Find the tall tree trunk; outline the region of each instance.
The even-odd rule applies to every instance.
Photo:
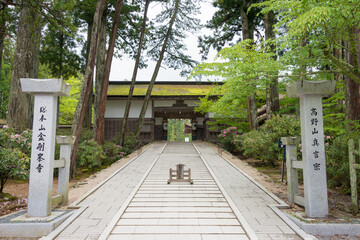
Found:
[[[24,5],[20,12],[17,35],[16,48],[14,56],[10,90],[8,114],[8,123],[10,127],[14,128],[18,131],[23,131],[26,127],[31,128],[32,122],[32,99],[31,95],[22,92],[20,84],[20,78],[38,78],[39,59],[41,28],[41,18],[37,10],[30,7],[25,4]]]
[[[97,126],[97,120],[99,117],[100,101],[101,97],[101,93],[103,84],[105,68],[106,58],[106,52],[107,20],[107,14],[104,12],[102,19],[99,36],[97,55],[96,62],[96,71],[95,84],[94,105],[94,117],[93,122],[94,122],[93,126],[94,138],[96,138]]]
[[[354,81],[354,80],[347,76],[345,76],[345,115],[347,120],[360,120],[360,85]],[[347,43],[347,49],[351,49],[345,52],[346,61],[356,69],[356,64],[359,69],[360,57],[360,46],[354,44],[359,43],[359,30],[355,30],[353,34],[349,34],[353,36],[354,40]]]
[[[266,91],[266,111],[267,119],[270,119],[271,115],[271,113],[279,111],[280,107],[279,102],[278,79],[276,77],[273,77],[269,86]],[[273,29],[275,22],[275,15],[273,11],[270,11],[265,17],[265,39],[268,40],[274,39],[275,35],[273,31]],[[270,44],[270,51],[275,51],[275,46],[272,44]],[[276,56],[275,55],[274,60],[276,60]]]
[[[146,23],[147,13],[150,2],[150,0],[146,0],[145,5],[143,20],[142,24],[142,28],[141,30],[139,43],[138,50],[136,58],[135,66],[134,66],[132,78],[130,87],[128,97],[125,108],[120,135],[121,136],[120,145],[124,145],[123,144],[125,140],[125,137],[127,125],[131,104],[131,102],[135,86],[136,79],[139,65],[142,48],[146,27]]]
[[[89,94],[88,101],[85,112],[84,117],[83,124],[82,128],[84,129],[91,130],[92,115],[92,111],[93,95],[93,82],[91,82],[90,90]]]
[[[90,90],[89,95],[88,101],[85,112],[84,119],[82,124],[82,128],[90,130],[91,128],[92,109],[93,95],[93,82],[91,82]],[[86,64],[87,64],[90,48],[90,46],[92,30],[93,21],[89,21],[88,24],[87,40],[86,53]]]
[[[60,35],[60,40],[59,38],[60,46],[60,63],[58,77],[59,79],[62,78],[63,64],[63,60],[64,38],[64,33],[61,32]],[[59,127],[60,111],[60,96],[58,96],[57,107],[56,127],[56,131],[58,131]]]
[[[2,74],[1,76],[2,70],[2,59],[4,46],[4,42],[6,34],[6,18],[5,14],[6,9],[4,9],[0,11],[0,81],[2,78]]]
[[[360,90],[359,85],[347,76],[345,76],[345,115],[347,120],[359,120],[360,118],[360,112],[359,97],[360,99],[359,92]]]
[[[104,130],[104,119],[106,103],[107,93],[109,82],[109,78],[115,43],[120,19],[120,15],[123,4],[123,0],[118,0],[117,3],[115,11],[115,17],[112,30],[112,33],[110,37],[109,43],[109,47],[107,53],[105,69],[103,85],[101,93],[100,107],[99,112],[99,117],[97,121],[97,125],[96,140],[98,144],[102,144],[103,142]]]
[[[249,116],[250,130],[257,129],[258,127],[257,114],[256,99],[256,95],[254,92],[248,99],[248,108]],[[248,8],[244,5],[240,10],[241,15],[242,31],[243,40],[249,39],[253,39],[253,32],[249,25],[249,23],[247,13]]]
[[[75,135],[75,140],[72,152],[71,161],[71,174],[73,177],[75,164],[77,150],[82,126],[82,122],[84,118],[85,112],[89,97],[90,89],[92,85],[93,73],[95,65],[96,52],[97,50],[98,35],[101,22],[101,17],[107,0],[98,0],[94,16],[94,20],[92,28],[90,47],[84,79],[78,103],[73,122],[72,131],[73,135]]]
[[[334,48],[333,53],[334,57],[338,59],[344,59],[343,50],[343,48]],[[341,73],[335,73],[334,75],[334,79],[337,81],[341,81],[344,80],[344,75]],[[343,45],[343,41],[341,40],[338,41],[338,46],[342,46]]]
[[[175,5],[174,12],[169,23],[169,26],[161,49],[159,58],[157,62],[150,82],[146,93],[141,111],[139,117],[136,128],[134,134],[136,138],[138,138],[140,134],[141,130],[144,120],[152,90],[159,71],[164,55],[167,45],[168,40],[170,36],[176,17],[178,11],[179,5],[180,0],[176,0]]]
[[[86,106],[85,114],[84,115],[84,119],[82,124],[84,129],[91,129],[92,108],[93,94],[93,83],[91,80],[91,83],[89,95],[88,102]],[[92,31],[93,21],[88,23],[88,28],[87,37],[86,56],[86,66],[87,66],[90,48],[91,42]]]

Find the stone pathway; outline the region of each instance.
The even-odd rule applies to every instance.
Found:
[[[188,143],[155,143],[140,156],[115,175],[96,191],[77,205],[82,206],[88,206],[86,210],[61,232],[56,239],[132,239],[140,240],[145,239],[155,240],[164,239],[188,240],[195,239],[204,240],[217,239],[221,240],[240,239],[302,239],[271,209],[271,205],[280,205],[276,201],[239,171],[216,153],[204,143],[198,142],[194,144]],[[192,170],[193,186],[186,182],[172,182],[168,186],[169,168],[174,168],[178,163],[183,163]]]
[[[158,156],[166,144],[164,143],[155,143],[136,159],[130,163],[123,169],[115,175],[95,192],[76,205],[79,206],[87,206],[86,210],[68,226],[61,233],[56,239],[70,239],[74,240],[93,239],[98,239],[100,235],[120,208],[151,165]]]
[[[107,239],[111,240],[120,239],[128,240],[159,239],[185,240],[237,239],[241,240],[248,239],[243,228],[233,212],[227,201],[192,145],[188,144],[170,144],[165,150],[158,160],[133,198],[124,212],[120,213],[121,217],[117,219],[114,226],[109,226],[108,232],[105,232],[100,239]],[[192,185],[188,182],[173,182],[166,184],[169,177],[169,169],[180,163],[185,164],[187,168],[191,169],[192,178],[194,182]]]
[[[205,143],[196,143],[195,145],[199,152],[212,170],[234,202],[236,206],[259,238],[265,240],[272,239],[276,240],[285,239],[302,239],[268,206],[275,205],[281,205],[271,197],[237,169],[230,164],[218,155]]]

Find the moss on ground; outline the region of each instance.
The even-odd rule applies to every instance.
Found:
[[[215,88],[215,86],[203,85],[155,85],[152,92],[152,96],[165,96],[192,95],[197,96],[206,95]],[[116,96],[123,95],[128,95],[130,86],[126,85],[109,85],[108,91],[108,95]],[[146,93],[148,85],[144,84],[145,85],[136,85],[134,91],[134,96],[144,96]]]

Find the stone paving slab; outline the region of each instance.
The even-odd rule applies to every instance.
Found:
[[[303,239],[293,231],[269,206],[272,205],[278,205],[279,203],[251,181],[237,169],[220,156],[205,143],[201,142],[197,142],[195,145],[199,152],[203,157],[203,158],[217,177],[226,191],[234,202],[241,213],[255,232],[259,239],[293,239]]]
[[[163,152],[139,189],[132,199],[124,212],[116,215],[120,218],[115,220],[114,226],[109,226],[99,239],[215,239],[248,239],[244,229],[235,215],[232,209],[194,148],[191,144],[169,144]],[[169,169],[179,163],[186,164],[185,169],[190,168],[194,183],[174,182],[167,184]],[[182,152],[177,150],[183,148]],[[202,184],[205,182],[210,184]]]
[[[57,239],[98,239],[103,236],[118,211],[123,211],[112,228],[112,233],[105,239],[150,239],[213,240],[249,239],[244,228],[250,226],[258,239],[302,239],[272,210],[270,206],[278,203],[271,197],[239,171],[218,155],[204,143],[199,142],[194,145],[190,143],[169,143],[164,149],[165,143],[155,143],[140,156],[79,204],[81,206],[87,206],[87,209],[60,234]],[[193,186],[186,182],[173,182],[167,184],[170,166],[174,169],[177,163],[182,163],[192,169]],[[246,225],[239,224],[246,219]],[[151,172],[147,173],[154,162]],[[140,179],[145,179],[140,186]],[[228,201],[229,196],[231,200],[231,206]],[[241,213],[242,220],[238,220]]]
[[[60,234],[56,239],[98,239],[102,232],[125,201],[133,190],[137,184],[157,157],[166,144],[164,143],[155,143],[148,148],[143,154],[139,156],[109,180],[92,194],[78,204],[78,206],[87,206],[86,210],[66,228]]]

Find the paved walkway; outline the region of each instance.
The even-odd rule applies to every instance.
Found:
[[[88,208],[60,233],[56,239],[140,239],[174,239],[183,240],[200,239],[204,240],[217,239],[221,240],[240,239],[301,239],[268,205],[280,204],[224,159],[219,156],[203,142],[193,143],[155,143],[140,156],[116,174],[96,191],[78,204]],[[194,184],[173,182],[168,185],[169,169],[180,162],[191,168]]]
[[[88,208],[64,230],[56,239],[70,239],[74,240],[81,239],[98,239],[100,235],[123,204],[138,183],[161,152],[165,145],[165,143],[155,143],[140,156],[129,164],[122,170],[115,175],[96,191],[78,204],[78,206],[85,206]]]
[[[236,206],[254,231],[259,239],[302,239],[269,207],[272,205],[279,205],[279,203],[272,198],[258,186],[256,185],[237,169],[220,157],[210,148],[204,143],[197,143],[196,146],[201,154],[234,202]]]

